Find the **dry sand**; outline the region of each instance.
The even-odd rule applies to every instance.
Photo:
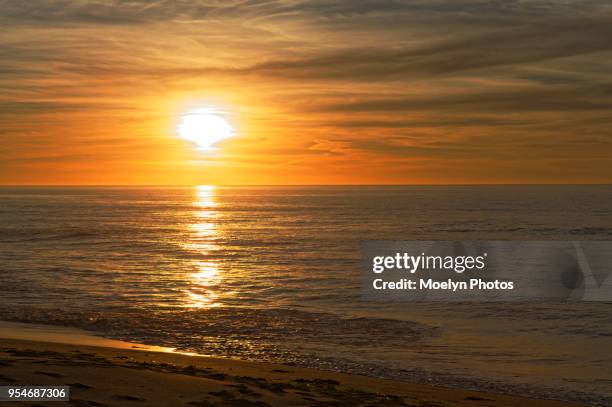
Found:
[[[32,341],[16,339],[0,339],[0,382],[7,385],[71,385],[71,402],[3,402],[1,406],[58,406],[62,405],[81,406],[258,406],[428,406],[432,407],[455,406],[576,406],[577,404],[523,398],[489,393],[440,388],[417,384],[297,368],[287,366],[150,351]]]

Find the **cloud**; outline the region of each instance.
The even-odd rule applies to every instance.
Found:
[[[203,2],[196,2],[178,1],[174,2],[162,1],[132,1],[128,2],[72,0],[26,2],[3,0],[0,4],[2,12],[2,20],[25,24],[39,23],[47,25],[52,24],[105,24],[116,25],[142,23],[173,19],[186,15],[192,18],[205,18],[210,11],[214,9],[214,5]]]
[[[491,90],[481,89],[460,94],[440,94],[432,96],[415,95],[408,97],[399,97],[381,99],[371,98],[361,101],[345,102],[316,106],[317,110],[323,112],[342,112],[346,113],[367,112],[390,112],[403,111],[407,112],[424,111],[458,111],[483,113],[488,112],[533,112],[590,111],[604,111],[612,109],[612,90],[611,86],[601,87],[545,87],[537,86],[520,89],[500,90]]]
[[[503,30],[495,30],[471,37],[404,49],[361,49],[357,48],[337,51],[328,55],[290,60],[269,61],[238,70],[235,72],[299,79],[371,80],[384,81],[388,80],[415,79],[431,76],[445,75],[467,71],[494,67],[532,63],[561,58],[608,51],[612,51],[612,15],[604,17],[566,20],[528,25],[519,25]]]
[[[420,20],[446,20],[450,18],[471,20],[482,19],[535,18],[543,16],[568,15],[581,15],[587,12],[606,10],[610,5],[603,0],[554,2],[547,0],[367,0],[356,1],[336,0],[279,0],[275,1],[213,0],[134,0],[127,2],[108,0],[89,1],[85,0],[63,0],[28,2],[0,0],[3,19],[18,22],[71,23],[94,24],[132,24],[140,22],[179,21],[195,21],[217,18],[264,19],[279,18],[302,18],[329,21],[368,18],[372,19],[389,18],[392,23],[398,24],[409,19],[416,22]]]
[[[350,143],[342,141],[338,141],[323,139],[315,139],[312,143],[308,148],[308,149],[313,151],[322,152],[326,154],[337,155],[342,155],[347,154],[350,148]]]

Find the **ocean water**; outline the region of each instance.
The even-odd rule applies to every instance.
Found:
[[[0,188],[0,319],[78,327],[98,332],[104,336],[218,356],[270,361],[377,376],[580,401],[594,405],[610,405],[612,397],[612,303],[539,303],[509,304],[375,303],[362,301],[359,283],[360,242],[364,240],[612,240],[612,186],[418,186],[344,187],[197,187],[177,188],[148,187],[118,188]]]

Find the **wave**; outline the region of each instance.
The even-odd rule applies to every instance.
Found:
[[[98,237],[101,235],[96,233],[84,231],[72,232],[60,233],[48,235],[34,234],[34,235],[30,232],[20,232],[19,234],[27,235],[29,237],[18,238],[14,238],[15,233],[4,233],[0,230],[0,235],[9,235],[12,237],[6,238],[1,238],[0,243],[18,243],[27,242],[50,241],[57,241],[77,239],[86,238]]]
[[[518,395],[566,400],[594,406],[608,405],[612,398],[602,394],[540,386],[524,383],[510,383],[492,379],[466,376],[414,367],[400,368],[348,356],[354,349],[353,355],[366,354],[380,349],[390,351],[410,347],[428,346],[430,340],[440,335],[438,328],[415,322],[383,318],[347,317],[326,313],[287,309],[224,308],[201,310],[176,310],[160,313],[145,312],[141,309],[115,309],[102,312],[90,311],[72,311],[31,307],[10,308],[1,306],[0,319],[4,320],[76,327],[95,332],[109,338],[167,347],[206,355],[272,362],[296,366],[402,380],[482,391],[490,391]]]

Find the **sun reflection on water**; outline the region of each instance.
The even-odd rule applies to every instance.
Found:
[[[219,306],[219,289],[222,279],[218,263],[212,260],[201,260],[218,247],[216,241],[220,234],[216,223],[219,213],[214,209],[217,205],[214,186],[198,186],[195,190],[194,213],[194,221],[188,226],[190,230],[190,239],[185,243],[184,247],[197,253],[201,259],[192,261],[193,271],[190,276],[190,288],[184,291],[187,295],[185,306],[196,308],[207,308]]]
[[[200,208],[213,208],[217,206],[217,202],[215,200],[215,187],[211,185],[204,185],[196,187],[196,201],[194,202],[194,206]]]

